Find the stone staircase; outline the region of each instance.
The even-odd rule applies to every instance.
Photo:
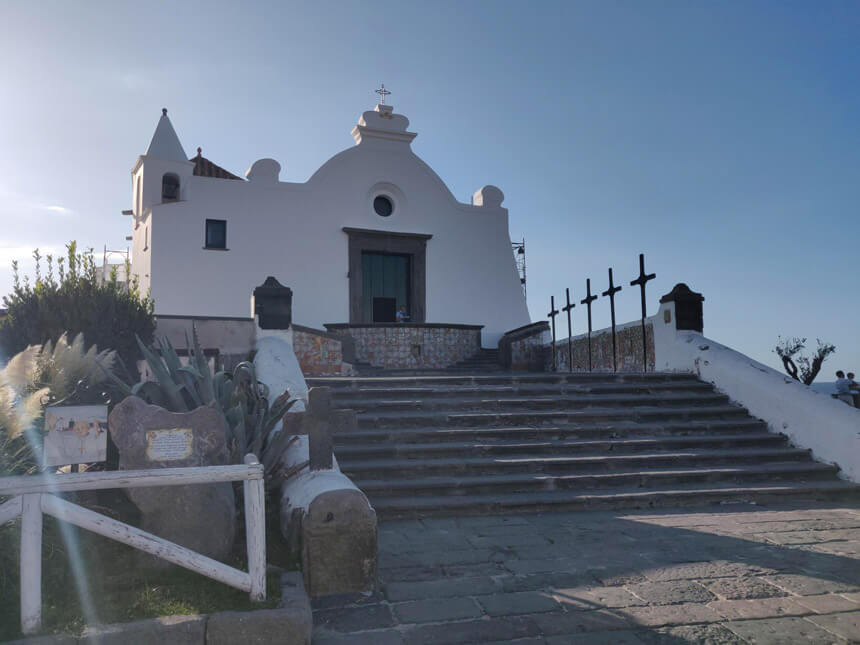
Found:
[[[452,369],[469,371],[477,373],[482,372],[487,372],[500,371],[499,352],[497,348],[491,349],[481,348],[477,353],[469,358],[454,365]]]
[[[813,461],[808,451],[792,447],[783,435],[768,432],[766,425],[693,376],[670,374],[530,374],[490,373],[437,375],[311,378],[309,386],[332,386],[334,406],[356,410],[359,430],[335,435],[335,452],[341,467],[368,496],[381,518],[560,510],[636,508],[738,502],[765,502],[802,498],[806,500],[858,496],[859,487],[837,478],[837,467]]]

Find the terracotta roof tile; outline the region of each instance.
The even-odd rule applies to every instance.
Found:
[[[238,180],[243,180],[242,178],[233,174],[210,161],[202,156],[202,149],[198,148],[196,157],[189,160],[195,163],[193,171],[194,176],[210,177],[214,178]]]

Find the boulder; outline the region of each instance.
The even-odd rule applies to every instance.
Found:
[[[128,397],[114,408],[109,417],[109,430],[119,452],[120,470],[128,470],[222,465],[229,464],[226,420],[214,407],[204,406],[187,413],[174,413],[134,397]],[[141,512],[141,529],[215,559],[222,560],[232,551],[236,529],[236,508],[232,483],[225,482],[214,484],[134,488],[128,489],[128,495]],[[146,564],[155,564],[150,557]]]

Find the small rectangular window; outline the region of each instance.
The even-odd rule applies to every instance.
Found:
[[[226,220],[222,220],[206,219],[205,244],[205,248],[212,249],[226,249]]]

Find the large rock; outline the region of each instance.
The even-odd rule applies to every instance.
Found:
[[[135,397],[127,397],[109,415],[109,430],[120,454],[119,468],[127,470],[222,465],[229,463],[226,422],[221,414],[212,407],[205,406],[186,413],[173,413]],[[128,489],[129,496],[142,513],[142,529],[215,559],[223,560],[232,550],[236,529],[236,508],[232,483],[136,488]]]

